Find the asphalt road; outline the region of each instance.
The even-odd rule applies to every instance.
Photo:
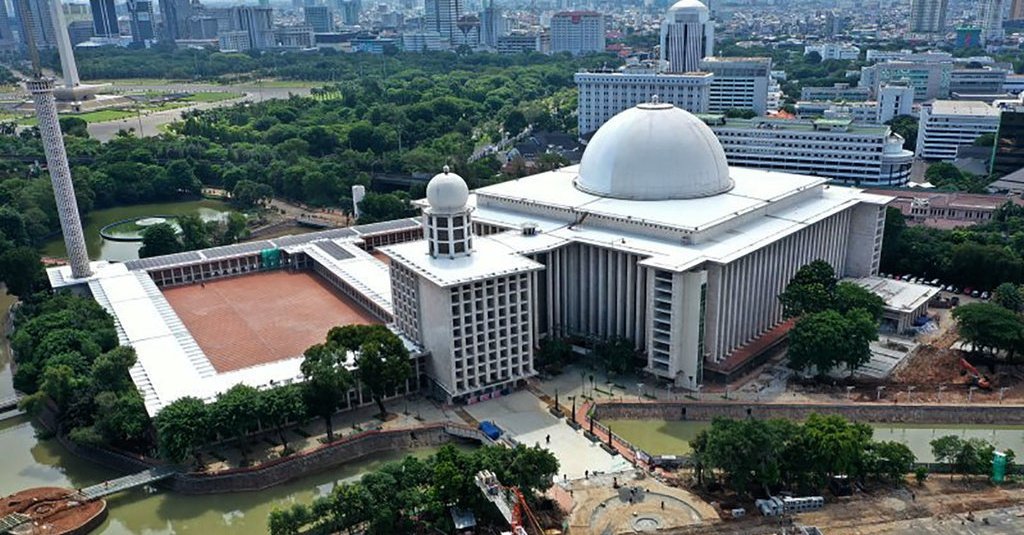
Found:
[[[147,85],[127,85],[119,84],[112,87],[115,92],[134,92],[155,91],[178,92],[200,92],[217,91],[245,93],[241,98],[208,103],[200,103],[192,106],[174,109],[116,121],[88,124],[88,131],[92,137],[101,141],[106,141],[114,137],[119,131],[134,128],[137,135],[152,136],[159,135],[161,126],[181,119],[183,112],[198,109],[208,109],[235,104],[241,102],[257,102],[270,99],[285,99],[292,95],[308,95],[311,90],[307,87],[263,87],[252,84],[232,85],[188,84],[170,84],[161,86]]]

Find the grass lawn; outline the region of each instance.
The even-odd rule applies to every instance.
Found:
[[[65,114],[65,116],[70,116],[77,117],[89,123],[104,122],[120,120],[130,117],[134,117],[136,114],[134,110],[111,109],[106,110],[99,110],[78,114]]]

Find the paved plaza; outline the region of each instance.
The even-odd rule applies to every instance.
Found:
[[[515,440],[528,446],[539,445],[550,450],[559,460],[561,473],[571,479],[583,478],[586,472],[612,473],[633,468],[620,455],[612,456],[583,436],[582,431],[575,431],[562,420],[557,419],[549,413],[541,400],[528,391],[520,391],[511,395],[465,407],[467,412],[479,421],[489,420],[494,422]],[[550,435],[550,444],[546,441]]]

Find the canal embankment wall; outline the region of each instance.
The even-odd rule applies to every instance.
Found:
[[[1024,407],[1007,405],[934,405],[863,403],[847,404],[765,403],[668,401],[664,402],[620,402],[598,403],[592,406],[590,414],[596,419],[650,419],[676,421],[708,421],[718,418],[744,419],[742,418],[804,420],[813,413],[842,416],[854,422],[930,424],[987,425],[1024,425]]]

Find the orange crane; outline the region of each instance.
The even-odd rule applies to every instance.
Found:
[[[543,535],[544,532],[538,520],[528,505],[520,489],[514,486],[503,486],[494,473],[488,470],[482,470],[475,475],[475,483],[484,495],[486,499],[496,506],[510,525],[513,535],[528,535],[532,533],[525,528],[530,527],[536,535]]]
[[[959,363],[963,370],[962,373],[969,375],[974,385],[982,389],[987,390],[991,389],[991,384],[988,378],[980,373],[979,371],[964,358],[961,357]]]

